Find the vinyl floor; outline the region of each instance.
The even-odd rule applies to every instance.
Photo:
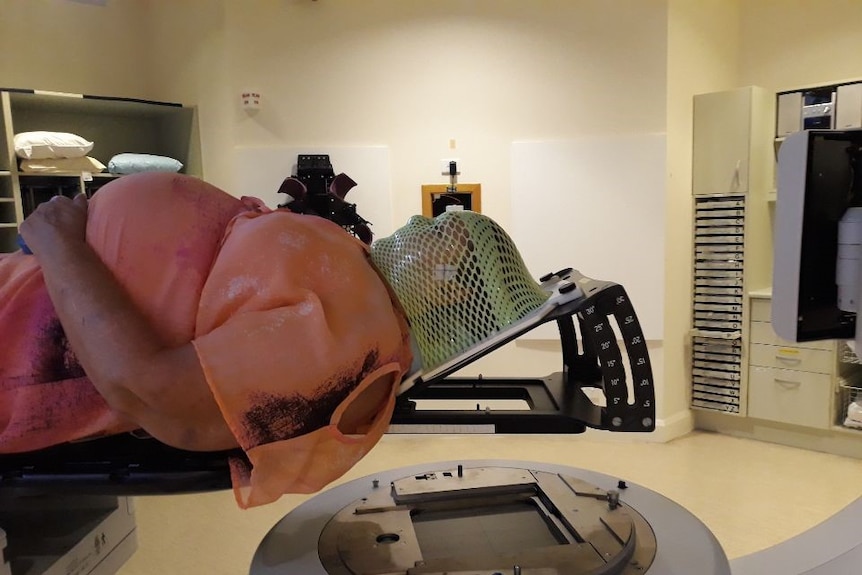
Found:
[[[696,431],[664,444],[586,436],[506,436],[502,435],[448,436],[389,435],[340,482],[352,480],[395,468],[440,461],[487,459],[547,462],[596,471],[644,486],[681,504],[708,526],[731,559],[771,546],[811,528],[862,495],[862,460],[853,459],[713,433]],[[257,546],[274,524],[309,496],[286,496],[270,506],[244,511],[236,507],[231,491],[191,495],[136,498],[138,550],[120,571],[120,575],[185,574],[246,574]]]

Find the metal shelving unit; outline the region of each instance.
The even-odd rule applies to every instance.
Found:
[[[740,413],[742,369],[742,329],[745,207],[745,196],[695,196],[694,311],[692,374],[692,406],[732,413]]]

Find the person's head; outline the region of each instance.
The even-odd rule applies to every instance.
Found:
[[[425,369],[432,369],[523,318],[541,306],[550,297],[530,275],[517,249],[508,234],[490,218],[471,211],[450,211],[432,219],[415,216],[389,237],[377,240],[372,246],[372,259],[393,289],[408,318]]]

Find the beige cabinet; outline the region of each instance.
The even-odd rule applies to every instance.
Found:
[[[782,140],[777,136],[800,129],[805,115],[802,89],[777,95],[754,87],[695,97],[693,168],[694,231],[692,373],[692,411],[696,428],[862,458],[862,360],[850,353],[845,343],[833,340],[796,343],[779,338],[771,326],[771,299],[774,210],[781,197],[775,193],[776,152]],[[841,87],[838,112],[842,122],[852,124],[862,118],[862,93],[857,82]],[[725,236],[710,230],[723,224]],[[741,136],[743,126],[750,128],[746,139]],[[737,158],[748,158],[739,163],[739,174],[735,174]]]
[[[695,195],[746,194],[753,189],[757,192],[758,180],[751,178],[752,169],[759,170],[757,152],[760,142],[751,138],[771,123],[772,95],[760,88],[747,87],[735,90],[698,95],[694,99],[693,168],[692,190]]]
[[[775,335],[770,322],[771,298],[752,298],[748,371],[748,415],[753,418],[806,427],[828,429],[832,424],[832,404],[835,393],[835,383],[839,374],[839,361],[837,343],[833,340],[795,343],[785,340]]]
[[[836,116],[835,125],[836,129],[849,129],[862,128],[862,82],[838,86],[836,90]]]
[[[748,359],[748,413],[750,417],[779,423],[824,430],[835,429],[843,424],[849,403],[859,399],[860,379],[862,368],[857,357],[851,353],[843,342],[828,340],[805,342],[791,342],[776,335],[770,323],[771,299],[763,294],[751,298],[750,341]]]
[[[748,397],[747,387],[748,373],[745,361],[748,316],[746,291],[767,287],[771,274],[771,241],[763,231],[769,221],[767,196],[772,186],[772,167],[771,145],[774,127],[774,94],[756,86],[696,96],[694,100],[693,169],[692,189],[694,196],[693,297],[691,406],[696,409],[740,416],[746,416]]]
[[[82,192],[90,194],[116,176],[106,173],[77,172],[73,173],[33,174],[20,171],[13,144],[14,134],[32,131],[72,132],[95,143],[90,155],[106,166],[114,155],[128,152],[172,157],[181,162],[185,174],[201,175],[200,143],[197,129],[195,109],[177,104],[127,99],[8,90],[0,91],[0,252],[14,251],[17,247],[18,226],[35,206],[56,194],[73,195]]]
[[[778,95],[777,102],[776,137],[781,138],[785,137],[802,129],[802,113],[803,101],[802,92],[793,92]]]
[[[832,372],[832,363],[834,359],[834,354],[831,350],[813,349],[772,343],[773,338],[761,336],[767,330],[759,330],[751,329],[751,341],[749,349],[749,364],[775,369],[790,369],[805,372],[828,374]]]

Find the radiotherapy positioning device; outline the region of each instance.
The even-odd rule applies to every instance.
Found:
[[[475,427],[497,433],[579,433],[587,427],[617,431],[651,432],[655,427],[654,389],[647,344],[630,299],[621,285],[590,279],[570,267],[543,276],[538,283],[532,279],[511,239],[492,219],[470,211],[452,211],[432,219],[415,216],[405,226],[372,246],[372,259],[388,281],[409,318],[418,363],[401,384],[393,426],[402,431],[467,431]],[[555,320],[560,334],[563,359],[562,371],[542,379],[514,378],[464,379],[447,376],[542,324]],[[422,409],[423,401],[479,403],[479,409]],[[529,410],[482,410],[482,401],[522,401]]]
[[[435,219],[415,218],[393,236],[376,242],[372,250],[373,261],[390,284],[409,317],[417,363],[401,384],[390,432],[417,433],[581,433],[588,427],[613,431],[649,432],[655,428],[655,404],[653,378],[646,343],[634,309],[624,288],[612,282],[590,279],[571,267],[551,272],[537,281],[531,278],[511,238],[491,219],[471,212],[448,212]],[[235,451],[212,453],[183,452],[163,445],[151,438],[131,434],[57,446],[40,452],[0,456],[0,524],[8,533],[7,555],[13,573],[33,555],[63,555],[64,546],[81,533],[78,525],[63,540],[48,541],[59,549],[34,549],[31,529],[14,527],[27,505],[50,500],[60,511],[74,499],[118,498],[126,516],[127,496],[193,492],[230,488],[228,458],[243,455]],[[558,325],[562,356],[560,372],[538,378],[454,377],[455,372],[548,321]],[[111,536],[98,552],[88,543],[87,561],[97,561]],[[111,501],[92,499],[111,513]],[[120,532],[119,538],[127,543],[134,532]],[[346,225],[366,225],[349,217]],[[17,512],[4,514],[15,500]],[[326,205],[345,206],[328,198]],[[367,228],[347,230],[361,235]],[[480,480],[500,473],[480,474]],[[632,538],[626,552],[634,550]]]

